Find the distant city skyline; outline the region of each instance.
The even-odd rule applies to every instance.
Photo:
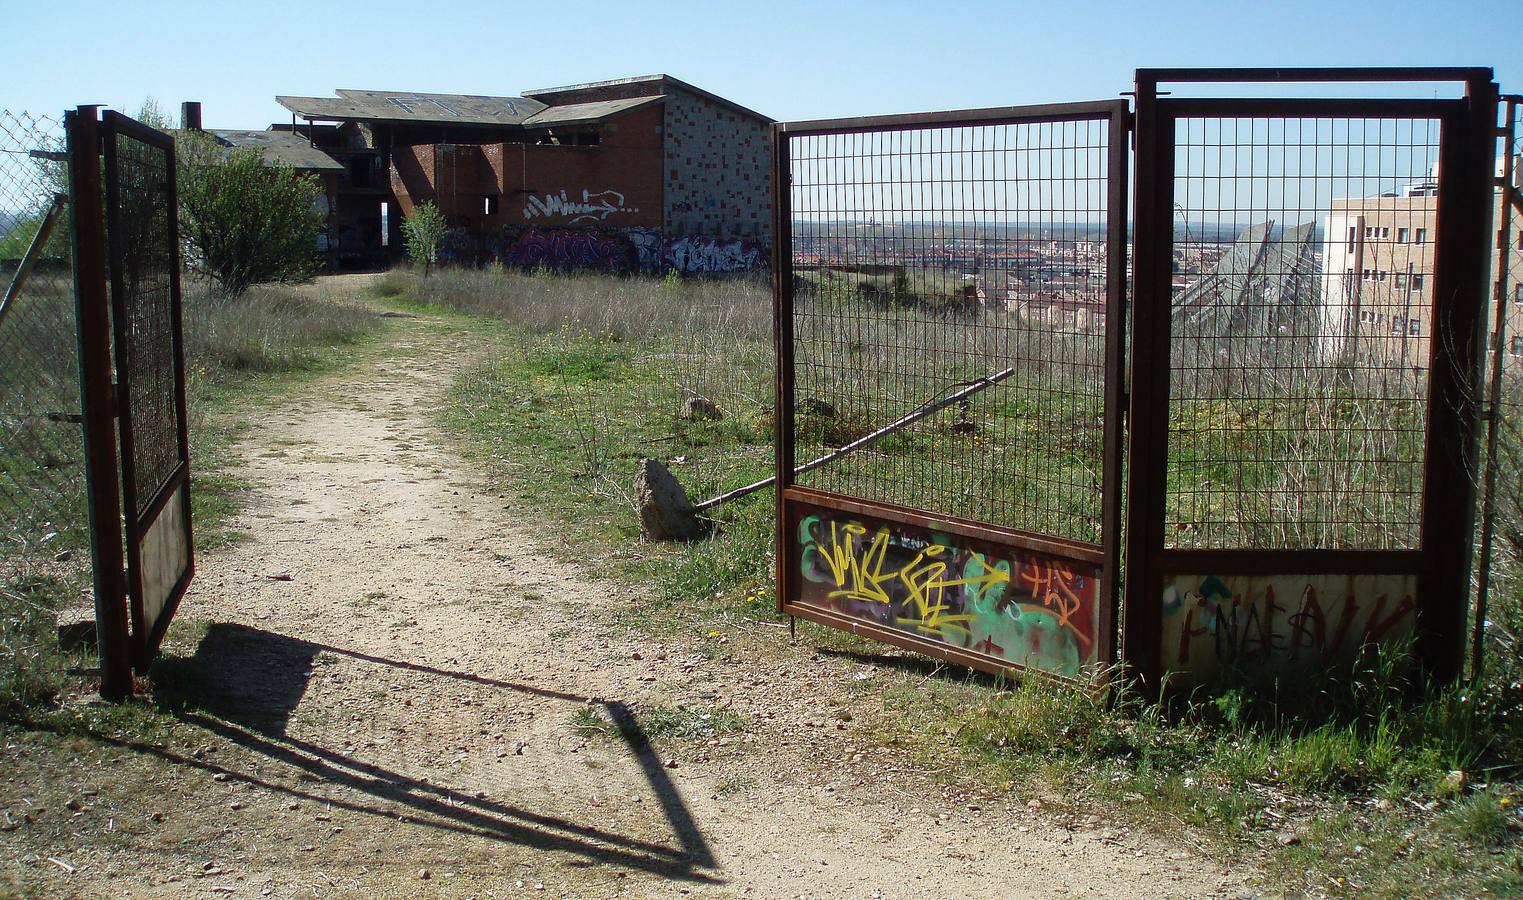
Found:
[[[1110,98],[1128,90],[1137,66],[1492,65],[1504,90],[1523,91],[1523,9],[1499,0],[1440,7],[1411,0],[1330,4],[1297,0],[1266,7],[1197,2],[1155,5],[1104,3],[1053,5],[947,2],[928,9],[917,2],[883,2],[870,6],[782,2],[731,7],[699,3],[528,5],[461,2],[438,8],[383,0],[357,10],[276,0],[260,4],[65,2],[17,5],[7,11],[7,80],[0,106],[56,116],[75,104],[100,103],[133,113],[150,97],[173,116],[182,100],[201,100],[208,128],[259,128],[291,118],[274,100],[276,94],[328,95],[335,87],[512,95],[534,88],[662,72],[687,80],[778,119],[802,119]],[[1372,93],[1428,97],[1453,88],[1383,86]]]

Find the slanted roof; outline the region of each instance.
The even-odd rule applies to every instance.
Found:
[[[559,100],[572,101],[576,93],[608,88],[635,85],[648,86],[653,94],[667,87],[677,88],[704,98],[744,115],[766,123],[775,121],[769,117],[674,77],[664,74],[649,75],[540,89],[522,92],[526,98],[543,101],[555,106]]]
[[[444,94],[416,92],[339,89],[337,98],[277,96],[277,102],[297,115],[310,119],[335,120],[353,119],[396,122],[489,126],[516,126],[545,107],[544,103],[529,98]]]
[[[539,127],[566,126],[599,122],[647,106],[664,102],[665,97],[658,95],[625,99],[561,105],[546,107],[523,121],[523,125],[530,128]]]
[[[343,171],[345,167],[319,149],[313,146],[307,138],[296,135],[288,131],[215,129],[207,131],[216,137],[221,144],[234,148],[255,148],[261,151],[267,165],[285,165],[298,170],[311,171]]]

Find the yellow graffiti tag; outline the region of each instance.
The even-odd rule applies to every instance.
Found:
[[[972,634],[964,624],[976,618],[975,613],[951,613],[952,605],[944,598],[947,589],[974,585],[980,592],[1011,580],[1008,572],[988,566],[981,554],[973,554],[984,574],[962,578],[947,578],[949,564],[941,558],[948,548],[939,544],[930,544],[898,569],[884,569],[891,534],[887,528],[879,529],[864,552],[858,552],[868,531],[861,523],[851,522],[843,527],[832,521],[830,547],[823,551],[817,546],[816,550],[824,559],[837,586],[828,596],[833,599],[842,598],[868,603],[893,604],[889,589],[895,582],[904,585],[916,616],[898,616],[897,623],[929,633],[943,633],[949,630],[967,636]]]

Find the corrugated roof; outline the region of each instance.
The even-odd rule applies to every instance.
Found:
[[[648,75],[525,91],[524,96],[531,99],[545,99],[552,102],[560,96],[604,88],[632,85],[651,84],[653,90],[658,90],[663,86],[672,86],[709,100],[747,116],[769,123],[775,120],[767,116],[677,78],[664,74]]]
[[[442,94],[415,92],[339,89],[337,98],[278,96],[276,101],[297,115],[312,119],[341,120],[352,119],[439,124],[476,125],[521,125],[524,120],[545,108],[545,104],[529,98]]]
[[[544,127],[582,124],[600,121],[646,106],[663,102],[664,96],[653,96],[546,107],[521,123],[526,127]]]
[[[246,148],[251,147],[261,150],[267,164],[282,164],[299,170],[316,171],[343,171],[345,167],[319,149],[312,146],[308,139],[286,131],[214,129],[209,131],[224,145],[235,148]]]

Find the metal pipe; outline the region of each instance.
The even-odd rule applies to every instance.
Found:
[[[67,196],[63,194],[55,194],[49,209],[22,258],[0,303],[0,324],[4,321],[13,301],[25,285],[35,262],[50,238],[56,224],[58,216],[67,201]]]
[[[887,426],[879,429],[825,455],[793,469],[791,474],[795,477],[868,446],[885,436],[900,430],[958,401],[1007,379],[1014,374],[1014,368],[1007,368],[999,372],[976,381],[951,395],[923,406]],[[702,502],[694,507],[694,512],[699,512],[753,493],[776,482],[779,478],[775,475]]]

